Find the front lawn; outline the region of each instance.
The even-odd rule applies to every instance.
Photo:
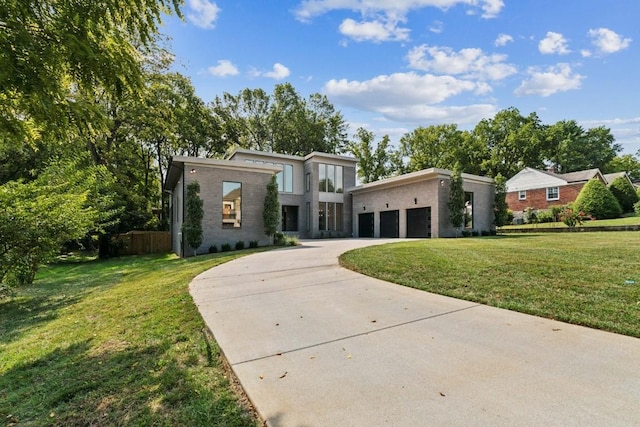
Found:
[[[420,240],[369,247],[348,252],[341,256],[340,262],[345,267],[374,277],[423,290],[513,310],[637,337],[640,337],[640,232],[600,232],[598,233],[523,234],[494,237]]]
[[[0,424],[5,425],[58,425],[62,426],[111,425],[255,426],[260,423],[241,403],[241,399],[234,392],[221,361],[216,343],[207,333],[203,322],[188,292],[188,284],[195,275],[214,266],[255,251],[251,250],[181,259],[171,255],[128,257],[104,261],[65,263],[43,268],[32,286],[20,288],[12,299],[0,300]]]

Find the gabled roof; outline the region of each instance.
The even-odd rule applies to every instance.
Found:
[[[508,192],[531,190],[580,183],[585,183],[591,179],[598,178],[606,183],[607,181],[598,168],[562,174],[558,174],[553,172],[539,170],[532,168],[526,167],[506,182],[506,188]]]
[[[633,183],[626,172],[618,172],[616,173],[612,173],[603,175],[606,181],[607,185],[610,185],[615,179],[620,178],[620,177],[625,178],[633,185]]]

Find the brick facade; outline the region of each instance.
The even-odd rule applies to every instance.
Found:
[[[509,209],[515,212],[521,212],[528,208],[539,210],[551,208],[553,206],[560,206],[574,202],[583,187],[585,183],[576,183],[562,186],[558,186],[559,192],[559,200],[547,200],[547,188],[526,190],[526,200],[518,200],[519,195],[519,191],[509,192],[506,195],[506,201]]]

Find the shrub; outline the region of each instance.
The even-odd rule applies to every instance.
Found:
[[[537,221],[540,223],[546,223],[555,222],[556,218],[554,214],[553,214],[551,210],[545,210],[543,211],[539,211],[537,215]]]
[[[231,245],[227,243],[221,245],[221,252],[226,252],[231,251]]]
[[[638,202],[639,198],[634,187],[626,177],[618,177],[610,184],[609,189],[618,201],[624,213],[625,212],[630,212],[634,210],[634,204]]]
[[[471,231],[469,230],[463,230],[462,232],[462,236],[465,237],[470,237],[471,235]]]
[[[280,232],[276,232],[274,235],[274,245],[284,245],[286,242],[284,233]]]
[[[556,206],[551,206],[550,211],[551,209],[551,214],[552,214],[554,218],[554,222],[558,222],[562,220],[561,218],[562,218],[563,207],[558,205],[554,205]]]
[[[249,248],[257,248],[258,246],[258,242],[257,240],[253,240],[249,242]]]
[[[506,224],[512,224],[514,219],[514,215],[513,211],[509,209],[507,212],[507,217],[505,225]]]
[[[634,204],[634,210],[637,215],[640,215],[640,201]]]
[[[245,248],[245,244],[244,241],[237,241],[235,245],[235,249],[237,250],[241,250]]]
[[[571,205],[566,205],[563,209],[560,215],[562,220],[569,228],[573,228],[577,225],[582,225],[582,222],[585,216],[584,212],[575,210]]]
[[[538,222],[537,213],[533,208],[529,207],[527,207],[524,212],[524,222],[530,224],[534,224]]]
[[[481,236],[485,236],[484,237],[492,235],[491,234],[491,230],[482,230],[481,232]]]
[[[211,245],[209,248],[208,252],[211,253],[217,253],[218,251],[218,249],[216,245]]]
[[[585,184],[578,196],[573,206],[574,210],[583,212],[587,215],[600,219],[611,219],[620,217],[622,210],[618,201],[608,188],[598,179],[592,179]]]

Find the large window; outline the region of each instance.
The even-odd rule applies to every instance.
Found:
[[[242,183],[223,181],[223,198],[222,221],[223,228],[237,228],[241,227],[241,216]]]
[[[323,202],[319,202],[318,206],[319,224],[319,231],[343,231],[343,203]]]
[[[260,161],[262,160],[245,159],[245,162],[250,163],[259,164],[274,165],[282,167],[282,171],[276,174],[276,179],[278,187],[278,192],[293,193],[293,165],[287,164],[268,162]]]
[[[552,200],[559,200],[559,187],[550,187],[548,188],[547,189],[547,200],[551,201]]]
[[[341,166],[320,163],[319,166],[319,192],[343,193],[344,189],[343,182],[343,167]]]
[[[473,212],[474,196],[472,192],[465,192],[464,220],[464,224],[465,228],[469,228],[469,229],[473,228]]]

